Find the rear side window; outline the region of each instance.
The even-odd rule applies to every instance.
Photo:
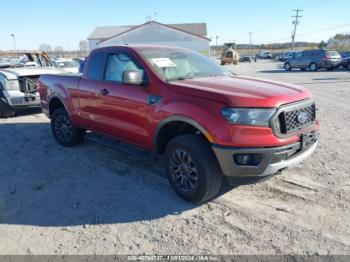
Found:
[[[93,54],[89,59],[87,77],[88,75],[88,79],[93,80],[102,80],[104,70],[104,66],[105,54],[100,52],[97,53]]]

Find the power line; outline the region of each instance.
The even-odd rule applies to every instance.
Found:
[[[296,35],[299,36],[303,36],[311,34],[319,33],[321,32],[330,31],[336,29],[347,27],[349,27],[350,25],[350,24],[345,24],[343,25],[334,27],[320,30],[307,33],[299,34]]]
[[[297,26],[299,23],[298,19],[302,17],[302,16],[299,15],[299,11],[300,12],[304,11],[300,9],[296,9],[298,10],[293,10],[293,12],[297,12],[295,13],[297,14],[291,17],[296,19],[293,21],[294,27],[294,29],[292,33],[292,50],[294,50],[295,39]]]
[[[319,33],[333,30],[346,27],[350,27],[350,24],[346,24],[342,25],[334,27],[318,30],[300,34],[296,34],[296,36],[303,36],[315,34]],[[276,43],[276,42],[284,40],[288,40],[290,38],[288,37],[284,37],[271,41],[265,42],[264,44]]]

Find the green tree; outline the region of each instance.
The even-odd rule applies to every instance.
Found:
[[[326,42],[322,40],[319,45],[318,47],[321,49],[322,49],[327,47],[327,43]]]

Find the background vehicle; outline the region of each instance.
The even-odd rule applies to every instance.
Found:
[[[14,58],[10,60],[10,66],[13,67],[20,67],[24,66],[24,62],[21,60],[17,58]]]
[[[342,52],[341,55],[341,59],[340,66],[349,70],[350,70],[350,51],[346,52]]]
[[[272,55],[271,52],[267,51],[261,51],[258,55],[259,58],[262,59],[272,59]]]
[[[0,58],[0,68],[5,68],[10,66],[10,62],[9,59],[4,58]]]
[[[73,58],[73,60],[79,63],[79,73],[83,73],[86,60],[86,58]]]
[[[289,71],[290,70],[298,68],[299,69],[304,70],[308,69],[312,71],[316,71],[319,69],[323,69],[332,70],[340,66],[341,58],[340,54],[336,51],[332,50],[306,50],[299,52],[295,53],[293,57],[287,59],[284,65],[285,70]]]
[[[53,63],[44,52],[0,52],[0,56],[11,58],[14,57],[26,56],[26,59],[13,58],[9,60],[9,63],[0,67],[0,117],[6,117],[14,115],[16,110],[22,108],[39,107],[40,105],[39,95],[37,91],[37,82],[41,74],[46,73],[61,73],[63,72],[54,67]],[[23,67],[26,63],[29,67]]]
[[[239,62],[252,62],[253,58],[249,56],[242,56],[239,58]]]
[[[211,60],[194,51],[179,48],[150,46],[122,46],[97,49],[91,52],[87,60],[83,76],[61,75],[42,75],[39,81],[42,110],[51,120],[51,128],[57,143],[66,146],[73,146],[84,142],[85,129],[109,135],[136,145],[164,159],[169,181],[177,194],[186,200],[195,203],[201,203],[214,197],[218,192],[224,175],[230,180],[238,176],[267,176],[307,158],[317,148],[316,135],[319,125],[315,117],[315,104],[307,90],[297,86],[243,77],[235,77]]]
[[[221,65],[230,64],[238,64],[239,58],[239,53],[234,50],[235,44],[236,43],[225,43],[224,45],[224,49],[222,50],[221,57]]]
[[[79,73],[80,63],[72,59],[68,59],[60,58],[58,59],[56,59],[55,62],[58,68],[59,68],[66,72],[71,73]]]

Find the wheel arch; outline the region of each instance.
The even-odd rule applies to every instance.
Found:
[[[54,95],[50,97],[48,105],[49,105],[49,117],[51,118],[55,110],[56,110],[63,107],[67,112],[69,114],[67,107],[63,101],[64,100],[59,97],[60,96]]]
[[[172,116],[166,118],[159,123],[156,130],[153,140],[153,146],[155,154],[164,154],[166,146],[171,139],[178,135],[189,133],[194,133],[198,132],[210,143],[214,143],[214,138],[208,130],[201,124],[195,120],[185,116],[178,115]]]

